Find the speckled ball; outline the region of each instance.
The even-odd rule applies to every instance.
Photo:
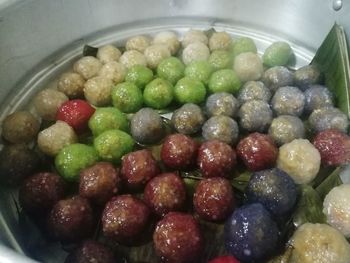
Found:
[[[297,88],[297,87],[290,86],[286,86],[284,87],[278,88],[274,96],[273,97],[271,102],[272,108],[277,115],[288,115],[301,116],[304,110],[305,102],[305,96],[302,91]]]
[[[289,69],[283,66],[276,66],[266,70],[263,75],[262,80],[267,87],[272,91],[270,92],[275,92],[278,88],[286,86],[290,86],[294,84],[293,74]]]
[[[320,85],[310,85],[308,89],[306,89],[304,93],[305,97],[305,110],[308,114],[315,110],[319,108],[328,107],[332,107],[333,105],[334,98],[332,93],[331,93],[327,87]]]
[[[206,119],[203,112],[199,106],[195,104],[191,103],[186,103],[174,112],[171,119],[173,125],[176,130],[180,133],[184,134],[188,134],[188,135],[196,133],[201,130],[201,128]]]
[[[222,115],[218,115],[220,116],[214,116],[207,120],[204,124],[202,128],[202,134],[205,140],[212,140],[216,139],[226,143],[229,144],[233,144],[237,142],[239,133],[238,125],[237,125],[236,121],[229,117]]]
[[[247,81],[242,87],[239,91],[238,96],[237,98],[241,105],[250,100],[261,100],[267,102],[269,102],[272,96],[271,91],[265,86],[263,82],[259,81]]]
[[[240,127],[248,131],[252,132],[254,131],[263,132],[267,130],[272,120],[272,111],[270,108],[269,104],[264,101],[260,100],[251,100],[243,104],[240,109],[238,114],[240,121]]]
[[[235,117],[238,111],[239,107],[239,103],[238,101],[232,94],[224,92],[219,92],[221,93],[215,93],[209,96],[207,99],[205,107],[206,107],[206,113],[210,116],[212,116],[223,115],[231,117]]]
[[[270,127],[268,131],[269,135],[271,136],[277,145],[282,145],[286,143],[288,143],[295,139],[305,138],[305,128],[303,123],[301,119],[295,116],[287,115],[281,115],[273,119]]]
[[[327,129],[335,129],[345,133],[347,132],[349,125],[349,120],[348,118],[343,112],[336,108],[330,107],[323,107],[325,108],[320,108],[313,111],[310,116],[308,120],[312,130],[315,132],[319,132],[323,131]]]

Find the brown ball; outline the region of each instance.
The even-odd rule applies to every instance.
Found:
[[[116,259],[113,253],[109,248],[102,244],[96,241],[92,240],[86,240],[75,250],[71,253],[68,256],[65,261],[65,263],[115,263]]]
[[[233,148],[229,145],[225,143],[218,140],[212,140],[203,143],[200,147],[198,153],[197,164],[198,164],[202,174],[205,177],[228,177],[232,171],[236,164],[236,154]]]
[[[87,199],[78,196],[74,196],[74,197],[67,199],[62,200],[55,204],[53,208],[50,213],[48,220],[48,229],[49,233],[55,240],[71,242],[78,241],[82,239],[90,236],[94,229],[94,218],[92,209]]]
[[[65,189],[66,185],[62,178],[58,175],[54,173],[48,172],[44,172],[42,173],[38,173],[26,179],[22,184],[19,190],[19,200],[22,207],[25,211],[31,214],[38,214],[48,212],[52,207],[56,203],[64,197],[65,193]]]
[[[139,239],[141,235],[148,225],[150,220],[150,211],[148,207],[139,199],[130,195],[121,195],[112,198],[106,205],[104,210],[102,214],[102,220],[103,232],[105,236],[110,238],[122,244],[131,244]]]
[[[185,185],[181,177],[173,173],[164,173],[153,178],[146,186],[144,192],[144,199],[146,203],[157,215],[162,216],[166,214],[171,211],[180,211],[184,208],[186,199],[186,190]]]
[[[177,212],[170,212],[160,221],[158,223],[153,235],[153,240],[156,252],[163,262],[178,263],[189,263],[198,262],[203,249],[203,238],[196,220],[191,215]]]
[[[14,143],[27,143],[33,140],[36,136],[39,131],[40,127],[40,123],[30,112],[26,111],[19,111],[11,114],[6,117],[3,122],[2,127],[2,136],[8,141]]]
[[[138,189],[144,186],[147,182],[158,174],[159,174],[160,170],[158,166],[156,161],[149,150],[143,150],[132,152],[124,156],[122,160],[122,165],[121,172],[122,178],[127,187],[131,189]]]
[[[218,221],[226,219],[233,211],[235,203],[233,191],[232,187],[227,179],[220,177],[214,177],[201,180],[196,188],[193,200],[195,210],[200,217],[206,220],[213,221]]]
[[[173,169],[180,169],[178,170],[187,169],[193,167],[196,162],[196,160],[198,149],[198,145],[191,137],[181,134],[172,134],[167,137],[164,142],[161,149],[161,158],[164,164],[169,167]]]
[[[112,196],[117,194],[119,189],[120,179],[119,172],[111,163],[105,162],[99,162],[92,166],[82,170],[80,173],[79,195],[88,199],[94,203],[101,205],[105,204]]]

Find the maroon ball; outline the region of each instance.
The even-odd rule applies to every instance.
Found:
[[[71,253],[68,256],[65,261],[65,263],[115,263],[117,262],[115,257],[112,251],[107,247],[100,243],[96,241],[90,240],[86,240],[75,250]]]
[[[142,187],[151,179],[161,172],[156,161],[149,150],[143,150],[132,152],[124,156],[122,160],[122,165],[121,172],[122,178],[128,188],[133,189],[138,189]]]
[[[198,164],[202,174],[205,177],[228,177],[234,168],[236,164],[236,154],[234,149],[229,145],[225,143],[218,140],[212,140],[203,143],[200,147],[198,153],[197,164]]]
[[[74,197],[67,199],[62,200],[55,204],[53,208],[50,213],[48,221],[48,227],[50,235],[55,239],[61,241],[78,241],[82,239],[90,236],[94,229],[94,221],[93,212],[91,207],[87,199],[78,196],[74,196]]]
[[[149,224],[150,218],[150,211],[148,207],[139,199],[131,195],[119,195],[121,196],[114,197],[107,203],[104,210],[102,214],[102,219],[103,233],[108,237],[120,243],[125,244],[130,244],[136,241],[140,236]]]
[[[234,194],[232,187],[227,179],[220,177],[214,177],[201,180],[196,188],[193,200],[195,210],[200,217],[206,220],[211,221],[218,221],[226,219],[233,211],[235,204]]]
[[[198,223],[191,215],[177,212],[170,212],[160,221],[159,221],[153,234],[153,238],[156,254],[160,257],[163,262],[174,263],[190,263],[200,261],[200,257],[203,247],[203,238]]]
[[[252,133],[240,141],[237,146],[237,153],[238,157],[242,160],[247,168],[252,171],[257,171],[267,169],[272,167],[275,165],[278,154],[278,149],[273,141],[271,137],[265,134],[257,133]]]
[[[316,135],[313,141],[314,145],[320,153],[321,157],[321,163],[330,166],[335,166],[344,165],[350,163],[350,136],[344,133],[334,129],[329,129],[321,132]]]
[[[173,173],[164,173],[153,178],[146,186],[144,192],[144,200],[149,207],[159,216],[163,216],[171,211],[179,211],[183,209],[185,205],[186,197],[186,192],[185,185],[181,177]]]
[[[22,207],[27,213],[34,214],[39,214],[48,212],[52,207],[56,203],[60,200],[64,198],[66,185],[63,179],[58,175],[54,173],[48,172],[44,172],[42,173],[38,173],[26,179],[22,184],[19,190],[19,200]]]
[[[105,162],[99,162],[92,166],[82,170],[80,173],[79,195],[88,199],[96,204],[101,205],[105,204],[112,196],[118,193],[119,184],[121,179],[120,180],[119,172],[111,163]]]
[[[168,136],[167,136],[162,146],[161,151],[161,158],[164,164],[172,169],[176,169],[181,170],[190,168],[195,165],[198,149],[198,145],[191,137],[181,134],[173,134]]]

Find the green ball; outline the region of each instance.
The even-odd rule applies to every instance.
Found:
[[[247,37],[242,37],[233,42],[231,49],[231,51],[233,58],[242,53],[250,52],[257,53],[257,48],[254,42],[251,38]]]
[[[217,71],[213,73],[209,81],[209,86],[208,84],[209,91],[213,93],[222,92],[235,93],[239,91],[241,85],[241,81],[237,75],[233,70],[229,69],[223,69]]]
[[[79,181],[79,174],[81,170],[90,166],[91,166],[99,160],[98,154],[94,148],[90,146],[83,144],[72,144],[63,148],[58,154],[55,159],[55,166],[58,172],[62,177],[68,181]]]
[[[214,69],[212,65],[207,61],[193,61],[186,67],[185,72],[185,76],[188,77],[202,81],[205,84],[207,84],[212,73],[213,73]]]
[[[206,93],[206,89],[204,85],[201,81],[192,78],[186,77],[184,77],[178,81],[174,89],[174,92],[175,98],[178,102],[182,104],[189,103],[199,104],[203,102],[205,99]]]
[[[133,65],[128,71],[125,78],[125,81],[128,82],[134,83],[135,85],[141,89],[143,89],[153,78],[153,71],[145,66],[141,65]]]
[[[135,84],[127,82],[123,82],[112,88],[112,101],[114,106],[123,112],[128,113],[132,113],[137,111],[141,108],[142,108],[143,103],[143,99],[142,92]]]
[[[172,84],[175,85],[177,81],[183,77],[184,76],[185,66],[181,61],[181,60],[175,57],[170,57],[161,61],[157,68],[157,75],[161,78],[167,80]]]
[[[279,41],[280,42],[275,42],[270,45],[265,51],[262,58],[265,65],[269,67],[278,66],[283,66],[287,64],[291,58],[293,54],[293,52],[289,44],[285,42]]]
[[[144,98],[144,101],[146,105],[152,108],[159,109],[165,108],[167,106],[172,102],[173,98],[173,87],[169,81],[160,78],[156,78],[146,86],[143,94]]]
[[[215,71],[222,69],[228,68],[232,68],[233,61],[232,56],[229,51],[223,50],[216,50],[212,52],[208,60],[210,64],[211,64]]]
[[[88,125],[94,136],[97,136],[103,132],[107,130],[116,129],[122,130],[128,132],[129,130],[129,124],[125,114],[116,108],[110,107],[106,107],[102,108],[97,108],[95,112],[91,117],[89,120]]]
[[[116,164],[120,163],[122,156],[132,151],[135,143],[132,137],[128,134],[120,130],[109,130],[102,133],[94,139],[94,146],[98,154],[103,160],[112,162]]]

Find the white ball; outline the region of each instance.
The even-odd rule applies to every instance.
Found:
[[[323,212],[327,218],[327,222],[332,226],[340,231],[345,237],[350,237],[350,184],[343,184],[332,189],[327,195],[324,200],[323,207]]]
[[[124,52],[120,58],[119,61],[128,69],[133,66],[136,65],[141,65],[146,66],[147,64],[146,58],[145,58],[144,54],[143,54],[136,50],[130,50],[125,52]]]
[[[201,42],[194,42],[196,43],[189,44],[183,51],[182,55],[182,59],[184,64],[187,65],[194,61],[204,61],[209,59],[210,53],[209,49],[206,45]]]
[[[172,55],[176,54],[180,47],[180,43],[175,33],[170,31],[165,31],[158,33],[154,36],[153,43],[154,44],[163,44],[167,46],[169,50]]]
[[[66,72],[68,73],[63,73],[59,78],[57,84],[57,89],[61,92],[63,93],[67,96],[72,99],[74,98],[78,98],[83,96],[83,89],[85,81],[85,80],[80,74],[73,72]],[[83,67],[81,64],[79,67]]]
[[[112,80],[104,77],[98,76],[93,78],[92,78],[87,81],[86,82],[84,86],[84,95],[86,99],[89,103],[98,107],[109,105],[111,102],[111,91],[114,85]]]
[[[207,35],[202,31],[198,30],[195,30],[191,29],[185,33],[182,41],[182,45],[184,48],[188,46],[188,45],[196,42],[200,42],[206,45],[208,45],[209,40],[208,39]]]
[[[306,184],[312,181],[316,176],[320,168],[321,160],[320,154],[316,148],[306,139],[295,139],[289,143],[285,144],[279,148],[279,152],[277,160],[277,167],[281,169],[290,175],[297,184]]]
[[[232,43],[232,39],[230,35],[228,33],[224,32],[216,32],[214,33],[213,33],[209,40],[209,45],[210,51],[219,50],[229,50],[231,47]]]
[[[83,57],[74,63],[73,68],[75,72],[80,74],[86,80],[93,77],[97,75],[102,66],[102,64],[97,58],[90,56],[85,56]]]
[[[126,50],[136,50],[142,53],[144,52],[147,47],[151,45],[151,40],[150,38],[146,36],[141,35],[139,36],[135,36],[127,40],[126,45]]]
[[[110,79],[112,80],[114,84],[117,84],[123,82],[125,78],[127,71],[126,67],[121,63],[120,62],[112,61],[103,65],[101,69],[98,74],[98,76]]]
[[[145,55],[148,67],[153,69],[157,68],[158,65],[162,60],[171,56],[171,54],[167,46],[162,44],[157,44],[147,47],[144,53],[144,55]]]
[[[33,100],[33,102],[35,109],[39,116],[45,120],[55,120],[56,118],[56,114],[58,109],[62,104],[68,100],[68,97],[63,93],[59,91],[52,89],[46,89],[41,91],[37,94]]]
[[[234,62],[233,69],[237,74],[241,81],[244,82],[258,80],[262,77],[263,73],[263,66],[261,58],[256,54],[251,52],[245,52],[247,53],[242,53],[235,57]]]
[[[98,47],[98,51],[96,57],[104,64],[108,62],[114,61],[118,61],[119,57],[120,59],[121,54],[120,50],[116,47],[112,45],[106,45],[99,48]]]

